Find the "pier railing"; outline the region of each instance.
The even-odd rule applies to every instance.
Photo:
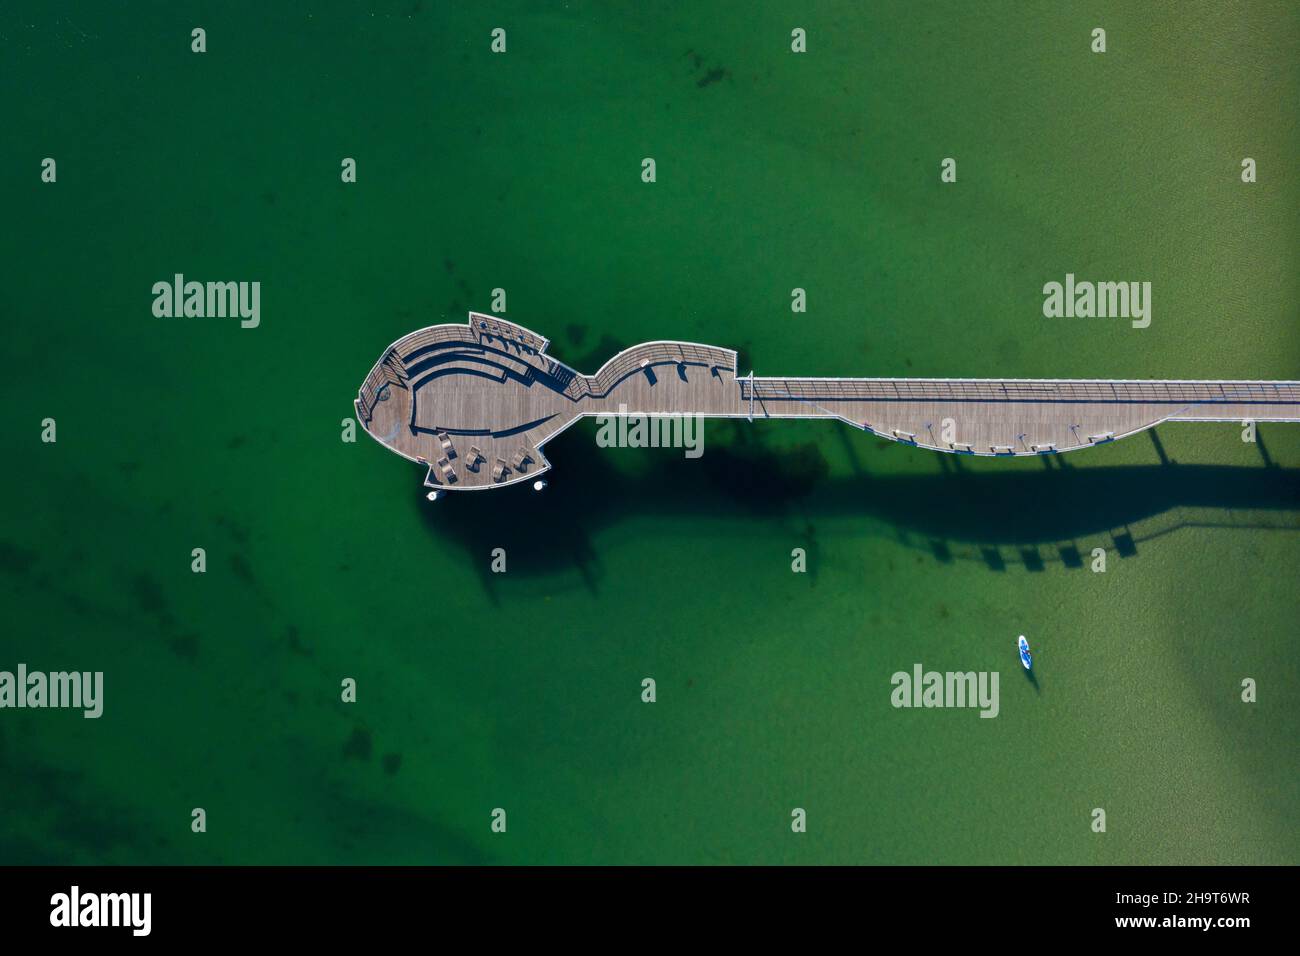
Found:
[[[765,378],[738,379],[742,400],[879,401],[1066,402],[1145,404],[1281,404],[1300,403],[1300,382],[1202,382],[1196,381],[1008,380]]]
[[[607,394],[617,382],[645,366],[672,363],[724,368],[729,371],[735,371],[735,352],[724,348],[677,342],[656,342],[634,347],[617,356],[587,380],[593,384],[592,394],[599,395]]]

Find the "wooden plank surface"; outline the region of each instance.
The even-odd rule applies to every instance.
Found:
[[[502,318],[471,313],[468,324],[436,326],[410,333],[387,349],[359,389],[356,408],[365,431],[400,455],[431,466],[425,484],[457,490],[485,489],[530,480],[550,467],[541,449],[545,442],[584,415],[623,415],[839,419],[880,436],[938,450],[976,455],[1057,453],[1092,446],[1091,435],[1122,437],[1166,421],[1300,421],[1300,382],[1201,381],[782,378],[737,376],[735,351],[695,343],[654,341],[620,352],[594,373],[586,376],[546,355],[547,339]],[[483,457],[471,468],[470,445],[479,447]],[[452,443],[449,450],[438,437],[440,431]]]

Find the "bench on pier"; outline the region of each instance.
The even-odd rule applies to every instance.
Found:
[[[436,436],[441,445],[444,455],[449,459],[458,456],[447,432],[443,431],[436,431]]]

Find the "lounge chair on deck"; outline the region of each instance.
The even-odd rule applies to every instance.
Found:
[[[436,464],[444,480],[449,483],[453,483],[457,480],[457,476],[447,457],[442,457],[437,460]]]
[[[526,448],[520,447],[516,452],[514,457],[511,462],[511,467],[515,470],[522,471],[525,463],[533,461]]]
[[[485,459],[481,451],[477,446],[471,445],[469,451],[469,455],[464,466],[473,471],[477,471],[479,462]]]
[[[436,436],[440,443],[445,456],[448,459],[456,457],[456,452],[448,434],[444,431],[437,431]]]
[[[500,482],[504,477],[507,469],[506,462],[501,458],[497,458],[492,470],[492,478],[494,482]]]

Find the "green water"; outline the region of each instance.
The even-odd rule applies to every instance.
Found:
[[[1300,523],[1300,426],[1264,425],[1251,445],[1236,425],[1178,425],[1061,460],[957,463],[822,422],[709,423],[705,454],[597,448],[589,421],[548,445],[552,486],[426,503],[419,470],[366,439],[339,441],[357,386],[388,343],[419,326],[462,319],[506,288],[507,316],[551,337],[554,355],[588,373],[624,345],[670,337],[736,347],[759,375],[1298,378],[1300,14],[1294,4],[911,4],[455,5],[405,0],[358,13],[348,5],[172,5],[30,7],[0,12],[5,364],[1,668],[104,670],[105,714],[0,710],[0,863],[670,863],[1300,863],[1296,632]],[[1043,319],[1040,287],[1065,275],[1153,282],[1153,325]],[[891,708],[889,675],[920,661],[929,669],[1000,671],[1000,714]],[[260,280],[262,323],[153,317],[151,286],[180,272],[199,280]],[[1037,651],[1037,685],[1023,678],[1013,648],[1023,632]],[[788,52],[794,26],[808,30],[808,54]],[[1259,182],[1240,183],[1241,157],[1258,160]],[[938,182],[944,156],[958,159],[958,183]],[[357,158],[358,183],[339,182],[342,157]],[[808,290],[808,314],[790,314],[793,287]],[[207,29],[208,53],[189,52],[192,27]],[[1087,49],[1096,25],[1108,29],[1108,53]],[[507,29],[508,53],[488,52],[495,26]],[[358,702],[339,702],[342,678],[358,680]],[[1240,702],[1244,677],[1259,681],[1258,703]],[[790,832],[793,807],[807,809],[808,833]],[[808,573],[790,572],[792,548],[808,551]],[[208,832],[190,832],[191,808],[207,810]],[[487,570],[494,547],[508,553],[506,574]],[[45,156],[58,160],[56,184],[38,179]],[[207,573],[190,572],[193,547],[207,549]],[[43,418],[57,419],[57,443],[39,441]],[[1094,547],[1108,549],[1106,573],[1089,571]],[[506,834],[488,829],[494,807],[508,811]],[[640,182],[645,156],[657,159],[657,183]],[[657,703],[639,700],[645,676],[657,680]],[[1107,833],[1090,832],[1094,807],[1106,809]]]

